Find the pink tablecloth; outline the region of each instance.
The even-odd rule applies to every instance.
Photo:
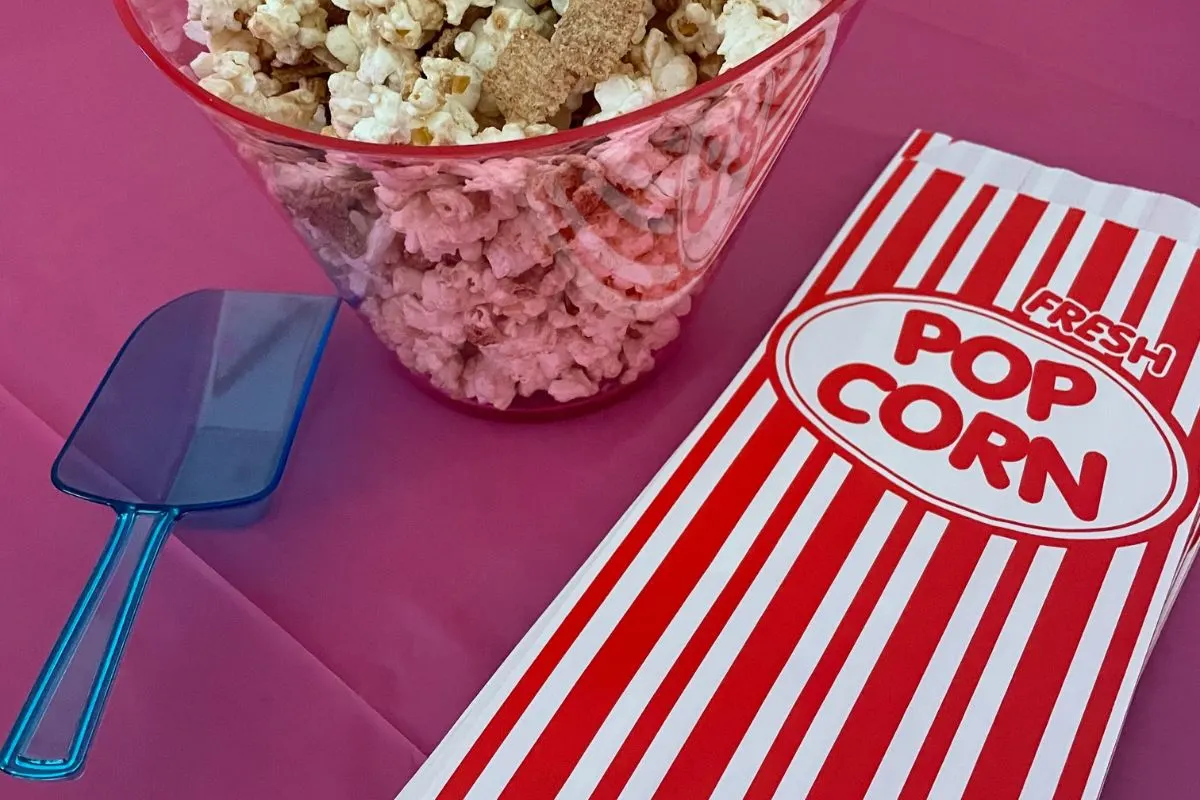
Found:
[[[86,777],[79,784],[32,787],[0,777],[0,799],[390,798],[733,374],[898,143],[916,126],[941,130],[1110,181],[1128,182],[1200,202],[1198,4],[1181,0],[1138,7],[1116,0],[870,0],[840,60],[787,150],[675,361],[656,382],[622,405],[583,419],[535,428],[484,423],[443,410],[397,377],[388,357],[348,314],[339,323],[273,518],[240,534],[185,532],[169,545],[139,621]],[[6,622],[0,660],[0,724],[12,720],[100,545],[110,515],[51,491],[46,475],[53,455],[131,325],[161,302],[203,285],[323,291],[321,273],[198,115],[127,43],[105,0],[65,4],[11,3],[0,37],[0,143],[0,603]],[[1200,797],[1194,754],[1200,744],[1200,581],[1185,590],[1144,677],[1104,797],[1165,800]]]

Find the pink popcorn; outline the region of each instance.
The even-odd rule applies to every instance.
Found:
[[[692,295],[704,285],[707,263],[693,263],[681,254],[677,218],[689,192],[716,181],[737,180],[753,150],[739,142],[743,127],[761,111],[762,95],[745,93],[728,95],[703,114],[679,115],[678,125],[645,124],[595,144],[586,155],[426,163],[361,170],[349,159],[283,169],[267,176],[276,194],[320,223],[317,232],[342,238],[345,258],[322,257],[329,268],[365,275],[361,311],[403,364],[452,397],[500,409],[540,395],[561,403],[581,399],[636,379],[655,367],[657,354],[680,334],[680,318],[690,312]],[[337,220],[323,218],[331,190],[343,205]]]
[[[485,247],[484,253],[495,275],[500,278],[518,277],[534,267],[547,265],[553,261],[554,256],[542,226],[531,213],[525,212],[500,224],[496,235]]]
[[[452,344],[435,337],[417,338],[413,343],[414,359],[413,363],[416,370],[429,376],[434,386],[453,395],[458,395],[460,381],[465,379],[465,370],[460,350]]]
[[[494,361],[485,354],[469,360],[462,372],[462,393],[467,397],[500,409],[508,408],[516,397],[517,393],[516,383],[502,364]]]
[[[564,376],[550,383],[548,390],[551,396],[560,402],[566,402],[587,397],[596,394],[599,388],[596,382],[591,379],[582,369],[570,369]]]
[[[428,260],[435,261],[445,256],[457,254],[465,259],[476,260],[482,257],[483,242],[495,236],[501,221],[512,218],[517,213],[515,208],[489,204],[487,196],[479,193],[461,194],[457,189],[445,187],[412,197],[389,216],[390,224],[405,237],[405,248],[410,253],[418,253]]]
[[[606,176],[616,184],[636,189],[645,189],[654,178],[671,164],[673,158],[653,145],[650,140],[659,127],[656,121],[654,124],[645,124],[616,134],[608,141],[593,148],[590,154],[605,171]]]

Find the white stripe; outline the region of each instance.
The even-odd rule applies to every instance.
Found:
[[[689,484],[675,504],[582,631],[514,727],[473,786],[467,797],[473,798],[498,796],[575,682],[702,505],[707,499],[727,469],[777,401],[773,390],[768,384],[759,391]]]
[[[1081,269],[1086,258],[1096,243],[1096,238],[1105,221],[1100,215],[1088,213],[1084,216],[1061,260],[1047,284],[1050,290],[1061,296],[1066,296],[1071,286]]]
[[[944,276],[939,282],[939,290],[957,294],[979,258],[1016,199],[1017,193],[1011,190],[1001,189],[995,195],[956,255]]]
[[[559,793],[564,798],[586,797],[594,790],[605,770],[664,678],[743,559],[816,445],[816,440],[809,432],[801,430],[768,477],[702,576],[617,701]],[[844,478],[848,471],[842,463],[831,468]]]
[[[1062,207],[1063,214],[1067,209],[1060,204],[1053,202],[1054,192],[1060,180],[1064,174],[1063,170],[1035,164],[1023,179],[1020,191],[1051,204],[1056,207]]]
[[[1196,354],[1191,361],[1173,407],[1173,415],[1184,429],[1191,431],[1200,411],[1200,354]],[[1182,354],[1177,354],[1176,358],[1181,358]],[[1145,330],[1139,325],[1139,331]]]
[[[982,186],[978,181],[964,180],[944,208],[904,268],[895,285],[904,288],[914,288],[924,276],[939,252],[967,210]]]
[[[842,621],[851,602],[893,529],[905,505],[898,495],[885,493],[851,549],[810,621],[772,686],[714,790],[712,798],[740,798],[744,796],[797,698]]]
[[[1015,309],[1041,261],[1062,224],[1068,211],[1067,207],[1053,204],[1048,207],[1003,283],[995,301],[997,307],[1011,310]]]
[[[927,165],[918,163],[902,183],[870,228],[843,268],[835,278],[831,286],[831,292],[851,290],[862,276],[870,262],[891,233],[902,215],[909,209],[913,200],[922,189],[933,172],[933,168]]]
[[[440,744],[399,794],[397,800],[421,798],[438,793],[523,676],[555,631],[563,622],[575,604],[632,530],[718,417],[724,412],[757,365],[758,356],[747,362],[706,415],[638,496],[589,558],[513,650],[445,736]],[[743,443],[750,433],[746,426],[757,423],[738,419],[730,433],[736,428]]]
[[[1143,190],[1126,187],[1128,193],[1120,207],[1113,216],[1114,220],[1128,227],[1135,228],[1143,227],[1153,195]]]
[[[1113,557],[1048,721],[1029,771],[1020,797],[1024,800],[1053,797],[1092,691],[1146,548],[1143,543],[1119,549]]]
[[[1088,800],[1094,800],[1099,797],[1102,784],[1110,765],[1114,748],[1122,727],[1134,689],[1141,674],[1144,664],[1157,633],[1159,623],[1162,618],[1167,594],[1171,588],[1174,565],[1178,563],[1195,517],[1179,527],[1176,534],[1150,604],[1100,743],[1083,796]]]
[[[930,515],[924,518],[886,586],[793,758],[777,790],[778,797],[799,798],[807,795],[875,665],[903,612],[945,531],[947,520]]]
[[[1065,553],[1062,548],[1044,546],[1039,548],[1015,600],[945,758],[928,798],[959,799],[962,795],[991,727]]]
[[[1196,420],[1197,408],[1200,404],[1200,356],[1196,356],[1191,362],[1173,408],[1173,415],[1184,429],[1190,429]],[[1176,358],[1181,358],[1183,354],[1177,354]]]
[[[1187,273],[1196,251],[1192,248],[1177,244],[1173,249],[1141,321],[1138,326],[1139,333],[1148,336],[1153,344],[1161,333],[1169,314],[1178,300],[1177,295]]]
[[[1141,321],[1137,327],[1139,334],[1147,337],[1152,347],[1157,346],[1159,337],[1170,313],[1178,300],[1178,293],[1196,253],[1196,249],[1176,243],[1168,260]],[[1149,365],[1148,358],[1128,367],[1134,375],[1140,377]]]
[[[1148,262],[1159,236],[1147,231],[1139,231],[1117,274],[1100,310],[1102,314],[1110,319],[1119,320],[1127,305]]]
[[[668,715],[628,782],[620,797],[648,797],[653,794],[747,639],[788,573],[849,472],[849,463],[834,456],[799,508],[779,545],[775,548]]]
[[[865,800],[883,800],[896,797],[902,789],[983,614],[987,608],[1015,544],[1013,539],[991,536],[971,577],[953,613],[869,787]]]

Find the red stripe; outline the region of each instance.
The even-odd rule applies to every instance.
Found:
[[[772,797],[811,724],[812,720],[837,676],[899,561],[907,548],[918,525],[925,512],[920,506],[911,503],[903,511],[888,539],[859,588],[839,626],[805,686],[799,694],[746,795],[747,800]],[[772,679],[779,672],[776,668],[767,678]]]
[[[1034,271],[1018,306],[1022,305],[1034,292],[1047,284],[1058,266],[1083,219],[1084,211],[1072,207],[1065,215],[1063,220]]]
[[[997,192],[997,186],[985,185],[980,190],[934,259],[927,273],[918,284],[918,289],[931,292],[935,290],[956,256]]]
[[[1166,237],[1160,237],[1155,245],[1120,321],[1135,327],[1140,323],[1164,271],[1175,245],[1175,241]]]
[[[706,797],[712,792],[780,672],[792,652],[883,493],[875,481],[860,483],[853,478],[846,482],[815,527],[813,535],[779,587],[659,785],[655,798]],[[862,494],[867,486],[868,498]]]
[[[767,368],[761,365],[753,370],[687,455],[645,512],[613,554],[554,633],[472,746],[438,796],[442,800],[465,796],[519,718],[598,608],[690,482],[762,386]]]
[[[1195,357],[1200,340],[1200,326],[1194,305],[1200,297],[1200,253],[1196,253],[1178,292],[1176,301],[1167,319],[1160,337],[1153,345],[1170,344],[1176,349],[1176,354],[1168,373],[1160,378],[1151,377],[1148,370],[1140,382],[1141,391],[1166,414],[1171,415],[1171,408]],[[1191,425],[1195,419],[1179,420],[1182,425]]]
[[[914,159],[922,153],[934,136],[933,132],[921,130],[914,134],[911,138],[903,154],[905,158]]]
[[[1121,684],[1126,674],[1136,642],[1146,621],[1146,616],[1155,590],[1163,571],[1172,540],[1172,536],[1161,536],[1150,543],[1141,563],[1084,711],[1077,733],[1070,750],[1054,796],[1056,800],[1082,797],[1097,755],[1103,734],[1111,716]]]
[[[1115,550],[1106,546],[1068,549],[1032,630],[984,744],[964,793],[964,798],[1018,797],[1041,739],[1035,732],[1043,730],[1048,721]]]
[[[953,613],[959,602],[989,538],[986,530],[973,522],[954,522],[940,541],[851,711],[807,796],[808,800],[843,800],[847,798],[864,797]]]
[[[787,408],[768,415],[708,497],[557,709],[500,796],[508,800],[529,800],[556,795],[609,712],[732,531],[753,498],[799,430],[801,417]]]
[[[884,209],[915,168],[915,161],[905,160],[899,163],[891,176],[883,185],[867,206],[829,262],[817,276],[814,282],[805,295],[804,302],[818,302],[824,298],[837,275],[844,267]]]
[[[988,304],[994,299],[1021,253],[1028,244],[1031,235],[1048,207],[1048,203],[1028,195],[1019,194],[981,254],[958,294],[963,301],[979,304]]]
[[[596,800],[618,797],[667,717],[781,538],[816,478],[828,463],[831,451],[822,446],[811,457],[786,493],[705,617],[672,666],[625,739],[590,798]],[[876,505],[885,485],[874,473],[864,469],[851,473],[830,504],[842,513]],[[824,560],[805,576],[812,586],[826,586],[840,561],[835,558]]]
[[[1017,544],[998,581],[991,600],[982,615],[906,781],[899,800],[925,800],[928,796],[982,673],[993,652],[996,642],[1038,548],[1031,544]]]
[[[1137,230],[1111,221],[1105,221],[1102,226],[1068,293],[1070,297],[1089,309],[1100,309],[1137,235]]]
[[[871,260],[855,287],[861,291],[876,291],[893,286],[901,273],[963,180],[961,176],[941,170],[935,170],[907,208]]]

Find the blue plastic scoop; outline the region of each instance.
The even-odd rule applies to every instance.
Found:
[[[53,465],[52,480],[61,491],[113,507],[117,514],[115,528],[0,753],[0,770],[28,780],[54,780],[74,777],[81,771],[151,571],[174,523],[187,513],[209,523],[242,523],[265,508],[265,501],[278,484],[339,303],[335,298],[226,291],[204,291],[184,296],[157,310],[136,329],[117,357]]]

